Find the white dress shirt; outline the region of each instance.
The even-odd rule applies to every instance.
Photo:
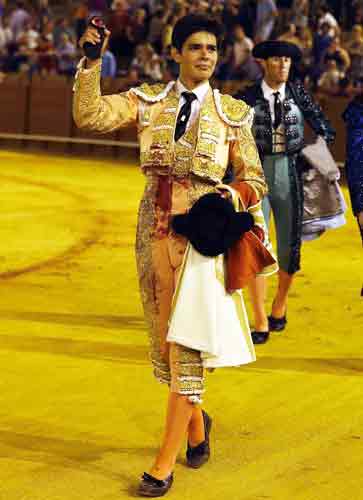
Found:
[[[192,102],[191,110],[191,114],[187,123],[186,130],[188,130],[199,116],[200,109],[203,102],[209,90],[210,86],[208,81],[200,85],[192,90],[192,91],[186,88],[178,78],[176,85],[176,91],[179,96],[179,102],[178,106],[177,115],[178,115],[180,109],[185,102],[182,92],[192,92],[196,95],[197,99]]]
[[[286,96],[286,83],[284,83],[277,89],[273,89],[263,80],[261,87],[265,98],[269,103],[271,118],[273,124],[275,120],[275,113],[274,108],[275,98],[274,93],[279,92],[281,104],[283,102]],[[283,153],[285,150],[285,129],[283,121],[276,131],[273,127],[272,140],[272,152],[276,154],[279,153]]]
[[[281,104],[284,100],[286,95],[286,83],[284,83],[277,89],[272,89],[263,79],[261,86],[265,98],[269,103],[272,122],[273,123],[274,123],[275,117],[274,106],[275,98],[274,93],[279,92],[280,96]]]

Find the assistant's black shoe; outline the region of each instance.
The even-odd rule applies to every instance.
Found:
[[[188,442],[188,445],[186,454],[187,462],[187,466],[194,468],[199,468],[210,459],[210,449],[209,436],[212,424],[212,420],[206,412],[202,410],[204,424],[205,434],[205,440],[195,447],[191,447]]]
[[[252,339],[254,344],[262,344],[266,342],[268,340],[269,336],[269,331],[252,331],[251,334]]]
[[[146,497],[160,497],[166,494],[170,488],[173,482],[173,472],[164,480],[160,480],[145,472],[144,472],[139,485],[138,490],[138,495]]]
[[[279,332],[284,330],[286,326],[287,322],[286,313],[284,316],[280,318],[276,318],[272,315],[268,316],[269,328],[270,331]]]

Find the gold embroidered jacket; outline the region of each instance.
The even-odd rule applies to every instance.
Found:
[[[145,84],[120,94],[108,96],[101,96],[100,87],[100,75],[101,63],[88,70],[82,69],[82,60],[75,80],[73,106],[73,116],[78,127],[102,133],[111,132],[119,128],[137,124],[140,147],[140,160],[142,169],[146,172],[150,170],[157,175],[171,175],[175,177],[183,177],[191,174],[209,183],[217,184],[221,182],[229,162],[234,166],[235,181],[247,181],[256,191],[260,199],[267,190],[255,142],[251,132],[253,117],[253,109],[243,102],[226,95],[221,95],[218,90],[209,90],[202,104],[197,125],[188,130],[176,144],[174,138],[179,99],[175,89],[175,83],[149,85]]]

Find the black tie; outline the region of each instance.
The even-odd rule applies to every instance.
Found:
[[[275,118],[273,126],[275,130],[276,129],[278,128],[282,121],[282,104],[280,98],[280,92],[276,92],[273,94],[275,98],[274,105],[274,110]]]
[[[184,97],[185,101],[180,110],[177,119],[174,138],[176,143],[181,136],[185,133],[187,123],[190,117],[192,102],[198,97],[192,92],[183,92],[182,95]]]

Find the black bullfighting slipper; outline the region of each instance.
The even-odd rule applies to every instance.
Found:
[[[206,412],[202,410],[204,424],[205,434],[205,440],[195,447],[191,447],[188,442],[188,445],[186,455],[187,461],[187,465],[192,468],[196,469],[201,467],[205,463],[209,460],[210,456],[210,449],[209,436],[212,424],[212,420]]]
[[[272,315],[268,316],[269,328],[270,331],[279,332],[284,330],[286,326],[287,322],[286,313],[284,316],[280,318],[276,318]]]
[[[146,497],[159,497],[163,496],[167,493],[171,486],[173,482],[173,472],[167,477],[163,480],[160,480],[145,472],[144,472],[139,485],[138,490],[138,495]]]
[[[269,336],[269,331],[252,331],[251,334],[252,339],[254,344],[262,344],[266,342],[268,340]]]

